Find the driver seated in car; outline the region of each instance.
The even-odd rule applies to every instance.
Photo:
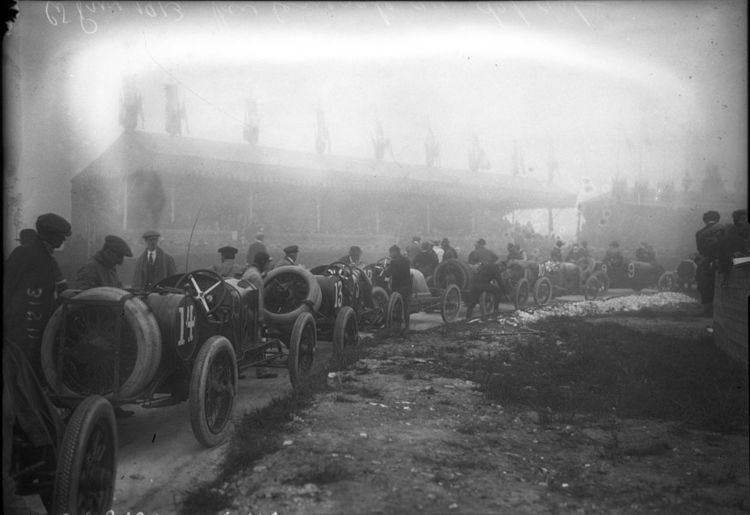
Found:
[[[221,264],[213,265],[212,270],[222,277],[229,278],[241,277],[245,268],[235,262],[235,257],[238,252],[238,249],[231,246],[224,246],[217,250],[221,256]]]
[[[364,266],[361,260],[362,252],[361,247],[357,246],[350,247],[348,255],[342,257],[337,260],[336,263],[342,263],[358,267]]]

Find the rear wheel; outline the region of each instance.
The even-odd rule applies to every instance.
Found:
[[[587,300],[593,300],[596,298],[599,291],[601,287],[600,283],[596,277],[592,276],[585,281],[584,287],[584,298]]]
[[[515,289],[514,302],[515,308],[518,309],[522,308],[527,302],[529,297],[529,286],[528,282],[525,278],[521,278],[516,285]]]
[[[493,294],[486,291],[480,292],[478,303],[481,317],[485,317],[495,312],[495,299]]]
[[[372,290],[372,298],[375,310],[380,313],[373,319],[373,324],[377,326],[385,325],[389,299],[388,294],[384,288],[376,286]]]
[[[403,330],[408,328],[407,316],[402,296],[397,291],[390,294],[387,311],[386,329]]]
[[[226,440],[231,429],[233,411],[238,385],[238,375],[235,351],[228,339],[216,334],[205,341],[198,352],[194,363],[190,380],[189,403],[190,419],[193,432],[197,440],[206,447],[213,447]]]
[[[292,330],[289,343],[289,349],[288,368],[290,381],[294,389],[305,383],[311,374],[313,365],[315,348],[317,342],[315,321],[311,313],[304,312],[297,317]]]
[[[339,310],[334,324],[333,339],[332,368],[339,371],[343,366],[343,357],[345,348],[356,345],[359,340],[359,336],[357,320],[354,310],[348,306],[344,306]]]
[[[83,514],[88,513],[105,513],[112,505],[115,484],[117,463],[117,434],[114,411],[110,403],[100,396],[89,396],[75,410],[65,429],[59,454],[55,478],[51,513]]]
[[[539,306],[544,306],[548,304],[552,299],[553,295],[553,290],[551,280],[547,277],[540,277],[536,282],[534,286],[534,297],[535,303]]]
[[[598,295],[604,295],[608,292],[610,285],[610,281],[608,276],[605,272],[601,271],[597,271],[592,275],[600,282],[599,288]]]
[[[457,319],[461,304],[461,294],[457,284],[449,284],[442,296],[441,301],[441,317],[446,324],[454,321]]]

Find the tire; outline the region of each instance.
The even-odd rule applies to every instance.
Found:
[[[72,305],[68,305],[67,333],[72,336],[66,340],[64,352],[62,387],[58,394],[80,396],[95,394],[109,399],[113,399],[114,368],[113,353],[116,312],[110,307]],[[124,320],[121,326],[123,333],[120,355],[120,379],[119,398],[129,399],[142,392],[153,378],[159,366],[162,356],[162,338],[156,319],[146,304],[140,298],[134,297],[124,301]],[[63,324],[63,306],[54,312],[43,334],[41,352],[42,369],[47,382],[53,389],[57,389],[57,358],[58,336]],[[119,301],[130,292],[112,287],[98,287],[81,292],[74,299],[84,300]]]
[[[288,368],[290,381],[294,389],[298,388],[306,382],[312,371],[316,342],[316,326],[315,321],[311,313],[307,312],[303,312],[297,318],[294,323],[291,333],[289,344],[289,349]]]
[[[553,289],[551,281],[548,277],[541,277],[534,283],[534,301],[537,306],[544,306],[551,302],[553,295]]]
[[[600,284],[599,288],[598,295],[606,295],[608,291],[610,286],[610,282],[609,277],[605,272],[601,271],[596,271],[593,275],[597,280]]]
[[[449,284],[441,297],[441,316],[444,323],[449,323],[454,321],[458,318],[458,314],[461,306],[461,293],[458,286],[454,284]]]
[[[377,286],[373,287],[372,294],[373,304],[375,309],[380,311],[380,315],[373,320],[374,325],[380,326],[385,325],[387,317],[387,313],[389,298],[387,291],[383,288]]]
[[[191,427],[198,442],[205,447],[212,447],[223,443],[228,437],[232,427],[232,421],[238,385],[237,361],[234,349],[226,336],[214,335],[207,339],[201,346],[193,364],[189,390],[189,407]]]
[[[394,292],[390,294],[386,315],[386,329],[403,330],[408,328],[408,322],[407,315],[401,294],[397,292]]]
[[[318,282],[314,275],[299,266],[284,266],[270,271],[264,280],[263,296],[265,320],[271,323],[286,326],[291,326],[301,313],[310,309],[317,313],[321,305],[322,295]]]
[[[516,309],[520,309],[527,303],[529,296],[529,286],[528,282],[525,278],[521,278],[515,286],[514,303]]]
[[[494,313],[495,311],[495,299],[493,294],[486,291],[480,293],[478,301],[479,308],[481,317],[485,317]]]
[[[343,356],[346,348],[357,345],[359,341],[359,334],[356,314],[352,308],[348,306],[344,306],[339,311],[335,320],[333,334],[333,342],[332,361],[334,370],[340,370],[343,366]]]
[[[591,276],[585,281],[584,288],[584,296],[585,300],[593,300],[596,298],[599,291],[601,287],[600,283],[595,276]]]
[[[671,272],[663,272],[660,276],[657,282],[657,288],[660,292],[663,291],[676,291],[676,279],[675,275]]]
[[[451,258],[440,263],[436,268],[433,275],[435,287],[439,289],[446,289],[449,284],[458,284],[459,290],[464,291],[469,288],[469,284],[472,274],[472,272],[468,264],[455,258]]]
[[[59,453],[54,485],[51,513],[83,514],[88,513],[103,514],[111,508],[115,487],[117,463],[117,432],[114,411],[110,403],[101,396],[89,396],[76,408],[65,429]]]

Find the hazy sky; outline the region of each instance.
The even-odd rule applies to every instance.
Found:
[[[510,173],[514,144],[540,179],[545,177],[551,147],[560,166],[560,182],[574,187],[586,176],[602,186],[618,171],[632,179],[640,175],[654,183],[665,177],[681,178],[687,169],[698,180],[706,163],[716,163],[730,186],[747,174],[747,10],[744,2],[719,1],[653,2],[312,2],[298,3],[276,2],[20,2],[20,15],[4,45],[7,173],[18,170],[26,224],[48,210],[70,215],[70,178],[103,152],[119,136],[118,111],[121,78],[135,72],[144,103],[145,131],[164,132],[164,84],[175,80],[185,100],[191,137],[242,142],[241,126],[245,99],[251,95],[259,104],[261,145],[314,152],[316,107],[325,111],[334,154],[372,157],[370,137],[379,118],[398,162],[424,164],[424,141],[429,125],[441,144],[443,166],[465,169],[471,136],[476,133],[495,173]]]

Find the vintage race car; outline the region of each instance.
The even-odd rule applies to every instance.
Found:
[[[659,291],[688,291],[697,288],[696,276],[697,266],[693,259],[685,259],[680,261],[675,271],[665,271],[659,277],[657,283],[657,287]]]
[[[48,513],[63,514],[105,513],[111,507],[115,488],[117,461],[117,430],[113,408],[105,398],[93,395],[67,405],[53,403],[44,390],[25,355],[13,342],[4,339],[3,354],[3,474],[4,508],[6,513],[13,513],[13,506],[5,503],[11,500],[11,492],[18,496],[39,495]]]
[[[574,263],[564,262],[546,261],[539,266],[540,276],[535,285],[535,298],[540,299],[550,299],[555,296],[566,295],[583,295],[586,300],[593,300],[601,293],[605,291],[606,281],[598,279],[605,273],[601,271],[586,276],[580,266]],[[538,300],[539,304],[547,304]]]
[[[154,408],[188,401],[193,433],[201,444],[211,447],[225,441],[231,428],[240,369],[277,362],[286,363],[292,385],[296,387],[310,374],[316,345],[315,320],[309,312],[298,312],[281,323],[273,321],[267,312],[261,317],[258,291],[250,282],[239,279],[225,279],[210,270],[196,270],[164,279],[148,292],[130,291],[108,287],[92,288],[66,298],[52,316],[43,336],[42,365],[45,376],[58,398],[76,399],[93,393],[105,397],[114,405],[138,404],[146,408]]]

